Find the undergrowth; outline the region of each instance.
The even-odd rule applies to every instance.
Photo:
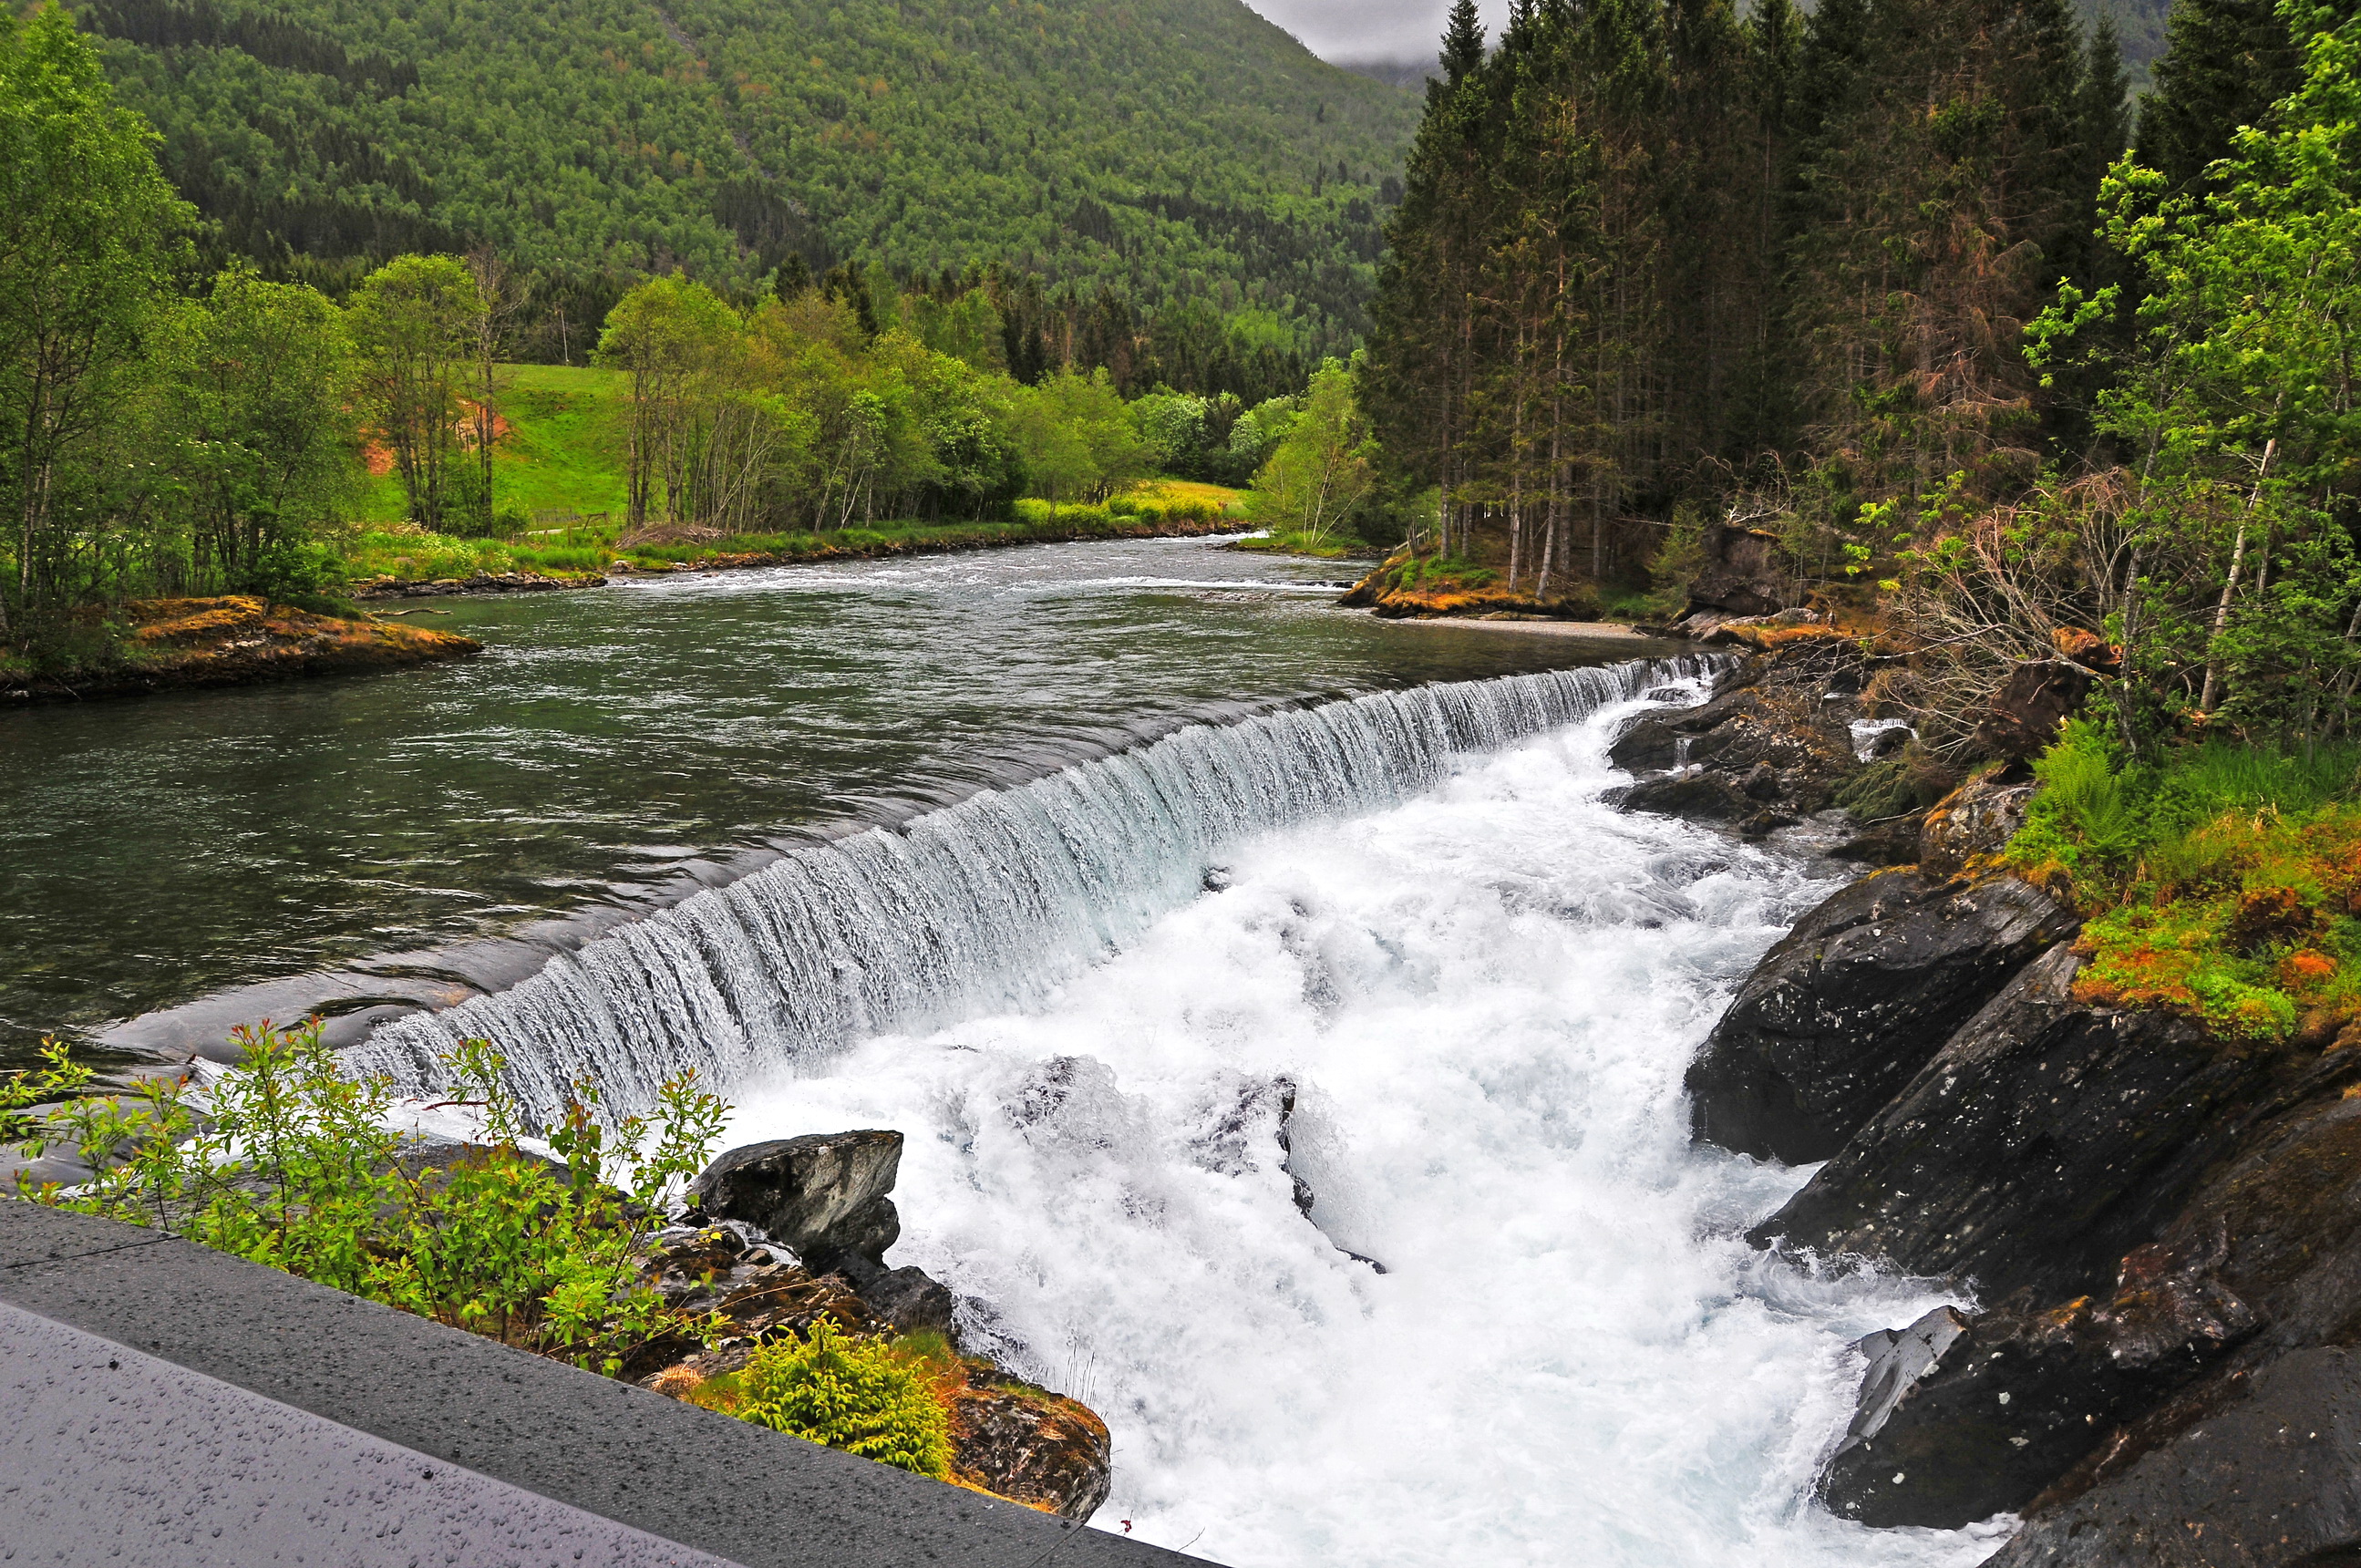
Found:
[[[93,1073],[52,1043],[43,1069],[0,1078],[0,1139],[35,1158],[48,1147],[69,1147],[93,1175],[71,1187],[17,1177],[21,1198],[156,1229],[522,1348],[614,1375],[631,1352],[662,1336],[710,1337],[711,1323],[665,1306],[641,1269],[648,1237],[686,1179],[702,1168],[728,1108],[685,1074],[663,1086],[655,1117],[609,1115],[593,1084],[581,1080],[544,1141],[555,1158],[526,1150],[527,1128],[501,1084],[505,1064],[483,1041],[465,1042],[445,1058],[452,1100],[480,1113],[483,1143],[432,1167],[420,1159],[419,1139],[391,1124],[398,1099],[387,1080],[351,1077],[314,1022],[290,1030],[240,1029],[241,1059],[195,1091],[175,1079],[148,1080],[131,1094],[90,1093]]]
[[[939,1334],[917,1335],[892,1343],[847,1337],[825,1316],[815,1320],[806,1338],[776,1337],[763,1342],[741,1370],[703,1381],[686,1391],[688,1400],[704,1408],[939,1480],[950,1475],[952,1455],[950,1418],[941,1385],[963,1370]]]
[[[2042,786],[2004,857],[2018,873],[2068,899],[2085,916],[2078,992],[2088,999],[2169,1009],[2197,1020],[2226,1041],[2327,1043],[2361,1015],[2361,806],[2356,799],[2361,747],[2342,744],[2293,754],[2213,740],[2141,762],[2126,759],[2106,728],[2077,719],[2034,767]]]

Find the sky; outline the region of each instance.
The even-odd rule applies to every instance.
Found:
[[[1436,52],[1450,0],[1246,0],[1254,10],[1290,31],[1315,53],[1330,60],[1418,60]],[[1478,0],[1488,25],[1497,27],[1506,8],[1506,0]]]

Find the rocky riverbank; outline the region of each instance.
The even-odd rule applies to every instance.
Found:
[[[853,1340],[900,1342],[927,1363],[930,1388],[950,1420],[953,1481],[1049,1513],[1086,1521],[1108,1495],[1112,1443],[1104,1420],[1082,1404],[1027,1382],[961,1346],[954,1298],[947,1288],[915,1267],[888,1267],[884,1255],[900,1236],[900,1218],[889,1195],[897,1177],[903,1140],[896,1131],[864,1130],[761,1143],[728,1151],[697,1179],[690,1214],[658,1236],[650,1271],[670,1305],[720,1317],[723,1332],[710,1346],[683,1337],[654,1343],[624,1368],[623,1376],[675,1398],[703,1403],[704,1392],[744,1367],[765,1335],[807,1334],[823,1317]]]
[[[166,690],[242,685],[306,675],[358,673],[412,666],[476,654],[482,646],[469,638],[428,629],[314,613],[245,595],[214,598],[133,601],[108,612],[113,627],[103,652],[81,666],[0,678],[0,702],[22,704],[145,694]]]
[[[1808,914],[1747,979],[1687,1075],[1697,1136],[1739,1153],[1821,1168],[1750,1237],[1815,1269],[1869,1264],[1953,1284],[1965,1302],[1866,1339],[1860,1407],[1819,1477],[1829,1508],[1870,1525],[1955,1527],[2009,1511],[2025,1520],[1993,1568],[2361,1563],[2361,1030],[2269,1043],[2222,1040],[2177,1013],[2116,1006],[2080,987],[2079,916],[1998,861],[2033,790],[2015,764],[2055,727],[2059,670],[2032,664],[1981,732],[1999,761],[1927,807],[1895,788],[1905,739],[1864,761],[1852,745],[1883,663],[1855,642],[1792,620],[1720,614],[1705,629],[1763,651],[1726,674],[1705,705],[1643,717],[1616,742],[1616,760],[1644,773],[1622,804],[1728,821],[1758,835],[1803,822],[1831,800],[1886,795],[1898,808],[1838,850],[1884,863]]]

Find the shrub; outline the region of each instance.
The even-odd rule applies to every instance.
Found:
[[[33,1156],[50,1142],[69,1145],[96,1174],[72,1189],[18,1179],[21,1197],[161,1230],[506,1343],[613,1375],[632,1350],[665,1334],[706,1334],[710,1325],[667,1308],[641,1275],[640,1258],[652,1228],[687,1177],[702,1168],[727,1107],[684,1075],[664,1085],[656,1117],[605,1115],[594,1084],[579,1081],[545,1143],[555,1158],[530,1151],[518,1109],[500,1085],[504,1064],[484,1041],[465,1042],[445,1059],[453,1102],[480,1111],[485,1144],[438,1168],[421,1164],[416,1138],[391,1124],[398,1100],[387,1080],[351,1078],[314,1021],[290,1030],[240,1029],[241,1059],[196,1091],[170,1080],[149,1080],[130,1095],[89,1095],[93,1074],[51,1043],[45,1069],[0,1080],[0,1136]]]
[[[2271,1043],[2304,1035],[2323,1044],[2361,1008],[2361,806],[2351,803],[2357,754],[2348,747],[2285,753],[2210,740],[2134,764],[2102,727],[2074,720],[2034,767],[2043,786],[2004,854],[2014,869],[2076,903],[2087,919],[2078,945],[2088,959],[2077,985],[2085,997],[2181,1012],[2227,1041]]]
[[[814,1322],[807,1339],[775,1338],[759,1345],[743,1370],[692,1389],[691,1398],[700,1405],[868,1459],[940,1479],[949,1476],[951,1458],[949,1416],[928,1378],[935,1345],[899,1348],[880,1342],[850,1340],[824,1316]]]

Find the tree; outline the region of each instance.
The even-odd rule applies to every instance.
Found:
[[[2200,192],[2216,188],[2204,175],[2209,165],[2230,155],[2239,127],[2262,125],[2271,105],[2295,89],[2302,76],[2302,55],[2274,0],[2175,0],[2169,16],[2166,51],[2154,67],[2155,86],[2141,98],[2138,145],[2140,164],[2162,175],[2168,191]]]
[[[2099,398],[2099,422],[2126,454],[2124,549],[2107,581],[2118,585],[2111,629],[2126,652],[2117,697],[2125,739],[2136,751],[2165,718],[2238,726],[2302,744],[2350,727],[2361,665],[2361,560],[2354,547],[2361,427],[2353,345],[2361,329],[2361,22],[2292,1],[2282,12],[2305,61],[2299,85],[2265,115],[2266,127],[2239,130],[2201,194],[2173,193],[2170,175],[2126,157],[2110,175],[2104,199],[2108,236],[2149,282],[2129,345],[2101,336],[2097,351],[2113,385]],[[2114,301],[2069,289],[2037,328],[2036,358],[2048,367],[2066,342],[2112,316]]]
[[[676,527],[690,521],[689,472],[699,431],[722,361],[735,346],[741,327],[735,313],[706,287],[677,273],[648,280],[624,296],[609,316],[598,350],[601,362],[625,369],[630,378],[625,455],[630,532],[643,533],[661,495],[665,522]]]
[[[1069,499],[1097,499],[1152,472],[1152,449],[1103,369],[1086,378],[1068,368],[1048,378],[1037,388],[1024,389],[1013,401],[1012,433],[1032,485],[1055,506]]]
[[[289,588],[303,551],[335,529],[352,493],[357,453],[347,403],[355,391],[350,345],[342,312],[309,286],[266,282],[240,263],[216,278],[209,298],[180,306],[161,337],[162,426],[189,508],[197,557],[233,587],[267,592]]]
[[[463,388],[469,382],[484,307],[473,277],[459,259],[445,256],[405,256],[379,268],[357,291],[350,307],[351,330],[358,358],[362,406],[379,436],[391,451],[405,488],[411,519],[435,532],[444,528]]]
[[[49,3],[26,22],[0,20],[0,496],[5,499],[15,570],[0,587],[0,635],[10,630],[11,602],[27,610],[74,593],[76,575],[92,567],[76,549],[71,493],[81,481],[72,469],[121,411],[141,370],[147,338],[192,215],[159,172],[152,151],[157,137],[138,115],[116,106],[93,55],[63,11]]]
[[[1351,376],[1334,359],[1324,362],[1310,382],[1301,412],[1256,478],[1250,502],[1253,520],[1275,531],[1297,533],[1317,540],[1340,522],[1368,495],[1372,482],[1360,421],[1353,401]]]

